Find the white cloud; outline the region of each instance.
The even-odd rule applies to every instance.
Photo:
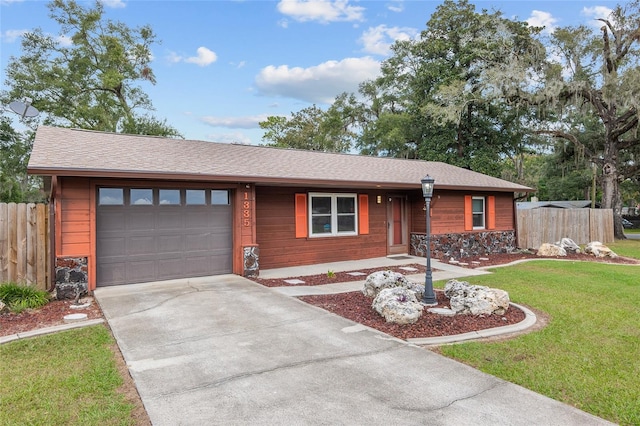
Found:
[[[209,65],[217,60],[217,56],[216,53],[205,47],[199,47],[197,50],[197,56],[193,57],[186,58],[184,62],[192,63],[196,64],[200,66],[205,66]]]
[[[11,43],[15,42],[18,38],[22,37],[25,33],[29,32],[29,30],[23,30],[25,29],[21,30],[6,30],[2,36],[3,41],[7,43]]]
[[[233,143],[247,145],[251,145],[252,141],[251,138],[241,132],[233,132],[231,133],[209,134],[206,136],[208,141],[223,143]]]
[[[364,7],[349,5],[349,0],[281,0],[277,6],[278,11],[283,14],[288,16],[297,21],[303,22],[310,21],[317,21],[321,23],[326,23],[340,21],[363,21]],[[280,25],[287,25],[282,23]]]
[[[100,1],[105,7],[114,8],[125,8],[126,4],[121,0],[100,0]]]
[[[404,0],[393,0],[387,7],[390,11],[398,13],[404,11]]]
[[[537,10],[533,10],[530,17],[525,21],[531,26],[540,27],[544,27],[543,32],[549,34],[554,32],[556,28],[556,23],[558,19],[554,17],[551,13]]]
[[[181,62],[192,63],[202,67],[207,66],[216,61],[217,57],[216,53],[205,47],[199,47],[196,52],[197,52],[197,56],[188,57],[184,57],[174,52],[170,52],[167,57],[167,60],[172,63],[177,63]]]
[[[259,129],[259,122],[267,120],[269,115],[264,114],[262,115],[235,117],[225,117],[205,116],[201,118],[201,121],[215,127],[251,129]]]
[[[382,55],[389,55],[391,45],[397,40],[409,40],[416,37],[419,32],[417,29],[406,27],[388,27],[385,25],[380,25],[376,27],[372,27],[365,31],[359,40],[360,43],[364,45],[363,50],[367,53]]]
[[[596,19],[610,19],[613,10],[605,6],[594,6],[592,7],[584,7],[581,12],[581,15],[589,18],[588,26],[589,25],[593,27],[599,28],[604,24]]]
[[[72,39],[69,37],[65,35],[60,35],[55,38],[59,45],[63,46],[64,47],[68,47],[72,45],[73,43]]]
[[[329,61],[308,68],[296,67],[290,67],[286,65],[275,66],[271,65],[262,69],[254,81],[261,95],[288,97],[312,103],[331,103],[337,95],[343,92],[356,92],[360,83],[378,76],[381,63],[369,57],[362,58],[347,58],[340,61]]]

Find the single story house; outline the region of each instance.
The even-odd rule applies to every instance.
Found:
[[[56,283],[85,279],[90,290],[102,286],[231,273],[253,277],[263,269],[368,258],[399,254],[425,255],[426,211],[420,180],[427,174],[435,179],[431,213],[432,254],[444,256],[464,256],[507,251],[515,248],[515,193],[528,193],[531,188],[443,163],[174,139],[41,126],[37,131],[27,171],[44,176],[50,190]]]

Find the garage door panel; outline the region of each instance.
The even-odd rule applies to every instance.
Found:
[[[99,282],[105,283],[107,285],[122,284],[126,283],[125,276],[125,262],[113,262],[115,263],[97,264],[97,274],[100,280]]]
[[[185,269],[184,263],[184,259],[172,257],[173,258],[167,258],[157,263],[158,270],[158,274],[166,279],[169,279],[181,277],[186,277],[190,276]]]
[[[232,210],[230,205],[158,205],[157,192],[154,205],[126,205],[132,197],[126,197],[130,189],[124,188],[125,205],[97,205],[97,263],[98,285],[112,285],[229,273],[232,271]],[[180,193],[184,201],[185,192]]]
[[[144,260],[142,261],[131,261],[127,262],[126,269],[127,273],[126,276],[128,282],[137,282],[154,281],[157,274],[156,267],[157,261],[153,260]]]
[[[142,212],[132,208],[127,216],[127,229],[130,231],[146,231],[155,229],[156,226],[155,221],[155,215],[153,211],[148,211]]]
[[[100,239],[99,243],[99,247],[101,256],[107,257],[116,256],[120,256],[126,252],[126,239],[123,237],[113,237],[105,236]]]
[[[97,219],[105,229],[111,232],[124,231],[125,229],[125,217],[123,209],[120,208],[116,211],[103,211],[98,214]]]
[[[135,235],[128,238],[128,245],[126,251],[128,255],[142,255],[151,253],[152,254],[155,252],[154,247],[156,238],[153,236],[141,236]]]

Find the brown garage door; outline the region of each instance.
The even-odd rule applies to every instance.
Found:
[[[125,284],[232,273],[232,214],[228,190],[199,189],[98,187],[96,224],[97,286]]]

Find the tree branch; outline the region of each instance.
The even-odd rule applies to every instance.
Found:
[[[582,148],[589,158],[593,158],[595,157],[594,153],[582,143],[578,139],[576,136],[569,133],[564,132],[560,130],[538,130],[533,132],[534,134],[545,135],[550,135],[554,137],[568,140],[576,146]]]

